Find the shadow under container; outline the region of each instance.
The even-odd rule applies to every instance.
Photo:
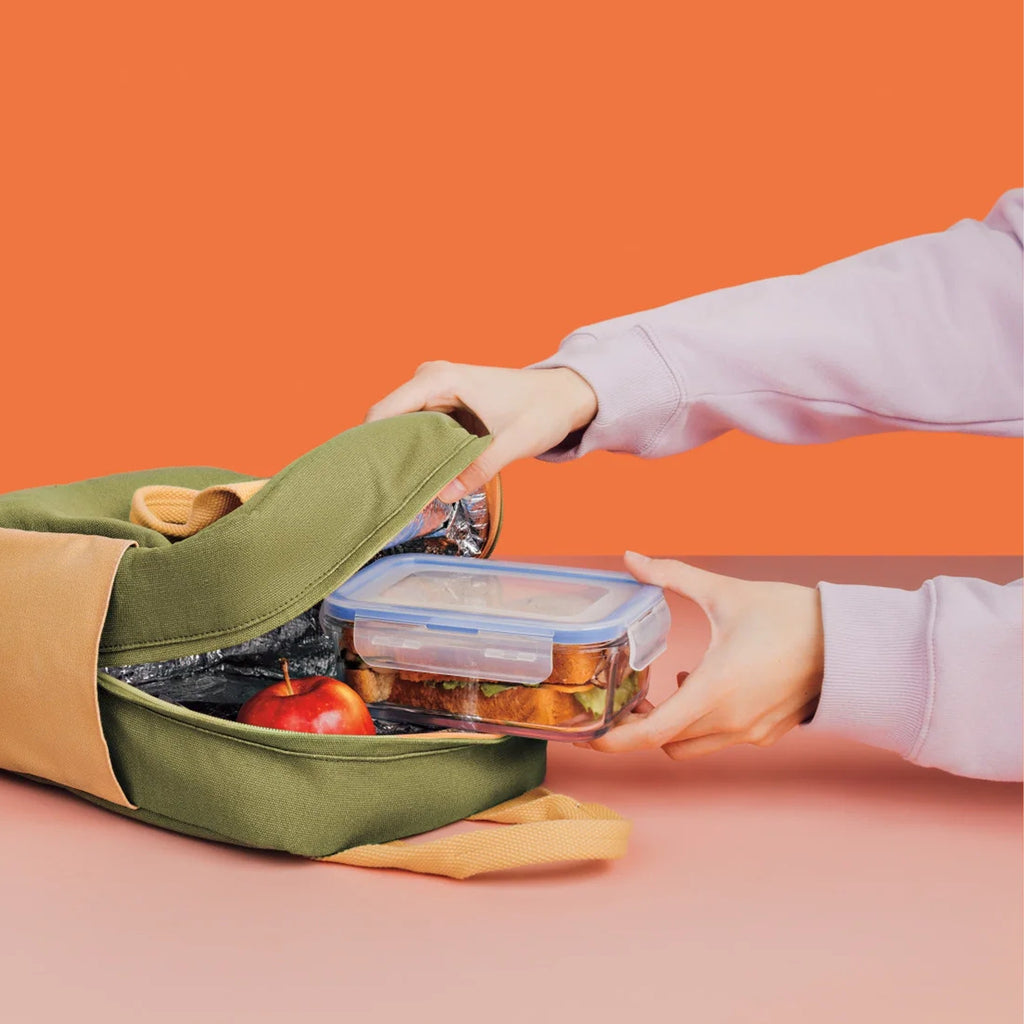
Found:
[[[519,735],[549,740],[584,741],[601,735],[639,702],[646,692],[650,663],[665,650],[671,618],[661,590],[621,573],[453,557],[412,554],[382,558],[359,572],[322,602],[321,623],[338,645],[337,674],[358,691],[377,718],[433,727]]]

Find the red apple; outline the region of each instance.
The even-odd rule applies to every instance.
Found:
[[[282,660],[285,680],[270,685],[249,699],[238,712],[237,721],[247,724],[285,730],[323,734],[374,735],[376,730],[366,705],[359,695],[343,682],[330,677],[318,676],[292,680],[289,675],[287,661]]]

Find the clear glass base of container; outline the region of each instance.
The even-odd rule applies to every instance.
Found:
[[[484,689],[494,689],[494,684],[458,683],[457,699],[439,683],[428,686],[418,684],[417,707],[386,701],[369,701],[368,705],[375,720],[466,731],[513,735],[556,741],[580,742],[597,738],[628,714],[647,694],[649,669],[626,672],[610,690],[592,688],[587,696],[589,707],[579,702],[573,692],[563,692],[547,687],[499,687],[500,693],[488,696]],[[346,668],[339,676],[354,684],[356,673],[376,673],[365,666]],[[610,691],[613,708],[606,707]],[[606,705],[602,708],[595,706],[599,701]],[[449,708],[457,703],[457,711]]]

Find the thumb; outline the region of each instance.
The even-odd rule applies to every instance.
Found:
[[[625,566],[638,581],[655,585],[689,598],[706,609],[708,604],[713,601],[728,578],[707,571],[677,560],[653,558],[628,550],[624,556]]]
[[[705,722],[709,713],[708,678],[699,667],[692,672],[678,674],[679,689],[647,714],[629,717],[589,744],[591,748],[602,752],[615,753],[644,749],[653,749],[679,738],[702,735],[710,731]]]

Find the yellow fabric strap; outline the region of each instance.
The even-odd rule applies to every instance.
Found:
[[[462,879],[486,872],[568,861],[618,859],[625,855],[631,823],[601,804],[581,804],[569,797],[538,788],[516,798],[474,815],[466,820],[496,822],[509,826],[501,829],[481,829],[417,843],[402,841],[354,847],[321,859],[327,862],[364,867],[391,868]]]
[[[122,806],[132,807],[115,776],[102,728],[98,701],[96,672],[99,642],[117,566],[131,541],[103,537],[0,529],[0,767],[62,784]]]
[[[130,511],[130,521],[157,531],[170,538],[182,538],[190,536],[237,508],[256,493],[268,481],[263,480],[212,486],[200,491],[191,488],[163,485],[153,485],[138,488],[133,495]]]

